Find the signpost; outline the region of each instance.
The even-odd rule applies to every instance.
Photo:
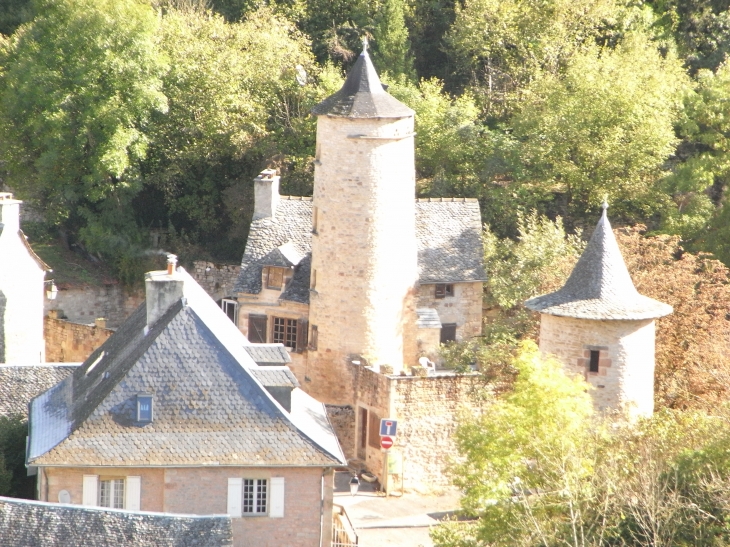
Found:
[[[381,419],[380,428],[380,437],[387,436],[395,437],[397,434],[397,420],[389,419]]]
[[[380,425],[381,447],[384,453],[383,464],[383,478],[386,497],[389,495],[389,478],[388,476],[389,450],[394,444],[394,438],[397,434],[397,420],[385,418],[381,420]]]
[[[388,436],[382,436],[381,439],[381,447],[386,450],[390,449],[393,446],[394,442],[392,438]]]

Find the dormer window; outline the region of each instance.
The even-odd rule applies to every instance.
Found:
[[[137,394],[137,422],[148,423],[153,421],[153,396],[148,394]]]
[[[276,290],[281,290],[284,282],[284,268],[274,267],[268,267],[267,270],[266,281],[266,285],[267,289]]]

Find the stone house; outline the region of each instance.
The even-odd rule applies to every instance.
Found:
[[[564,286],[555,292],[528,300],[524,305],[541,314],[539,345],[542,352],[557,355],[569,373],[583,376],[595,389],[591,391],[597,411],[620,410],[631,416],[650,416],[654,411],[655,320],[673,312],[672,307],[638,293],[629,274],[607,217],[605,202],[603,213],[583,253]]]
[[[232,516],[233,546],[318,546],[328,544],[331,533],[333,469],[346,463],[323,406],[302,391],[288,368],[280,366],[258,367],[244,347],[248,342],[221,310],[183,269],[170,264],[167,271],[146,274],[146,302],[95,352],[62,381],[30,402],[28,465],[38,470],[38,496],[40,500],[124,509],[198,515],[225,514]]]
[[[20,228],[20,207],[21,201],[14,199],[12,193],[0,192],[0,363],[27,365],[45,362],[45,347],[43,333],[44,277],[50,269],[32,250]]]
[[[325,403],[353,405],[358,365],[408,373],[421,357],[435,358],[440,342],[467,339],[481,335],[482,284],[485,279],[479,205],[475,199],[459,198],[416,199],[414,157],[414,112],[386,93],[365,49],[349,74],[341,90],[313,109],[318,121],[313,197],[279,196],[279,178],[273,170],[264,170],[255,181],[255,209],[239,277],[229,300],[237,305],[236,323],[253,343],[281,342],[291,351],[291,368],[307,392]]]

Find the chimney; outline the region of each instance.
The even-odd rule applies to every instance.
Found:
[[[13,199],[13,193],[4,192],[0,192],[0,221],[5,229],[9,229],[12,233],[16,233],[19,229],[19,212],[22,201]]]
[[[151,328],[159,319],[163,315],[168,311],[170,307],[183,297],[183,287],[184,283],[182,278],[178,276],[176,271],[177,259],[176,255],[168,254],[168,263],[166,271],[158,271],[148,272],[145,279],[146,291],[147,327]]]
[[[275,216],[276,211],[279,201],[279,183],[280,177],[276,175],[276,170],[272,169],[264,169],[254,181],[255,199],[253,220]]]

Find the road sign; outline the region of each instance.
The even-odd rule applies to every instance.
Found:
[[[382,438],[381,436],[381,447],[386,450],[391,448],[393,445],[393,440],[391,437],[387,436],[383,436]]]
[[[390,419],[381,419],[380,428],[380,436],[390,436],[395,437],[397,434],[397,421]]]

